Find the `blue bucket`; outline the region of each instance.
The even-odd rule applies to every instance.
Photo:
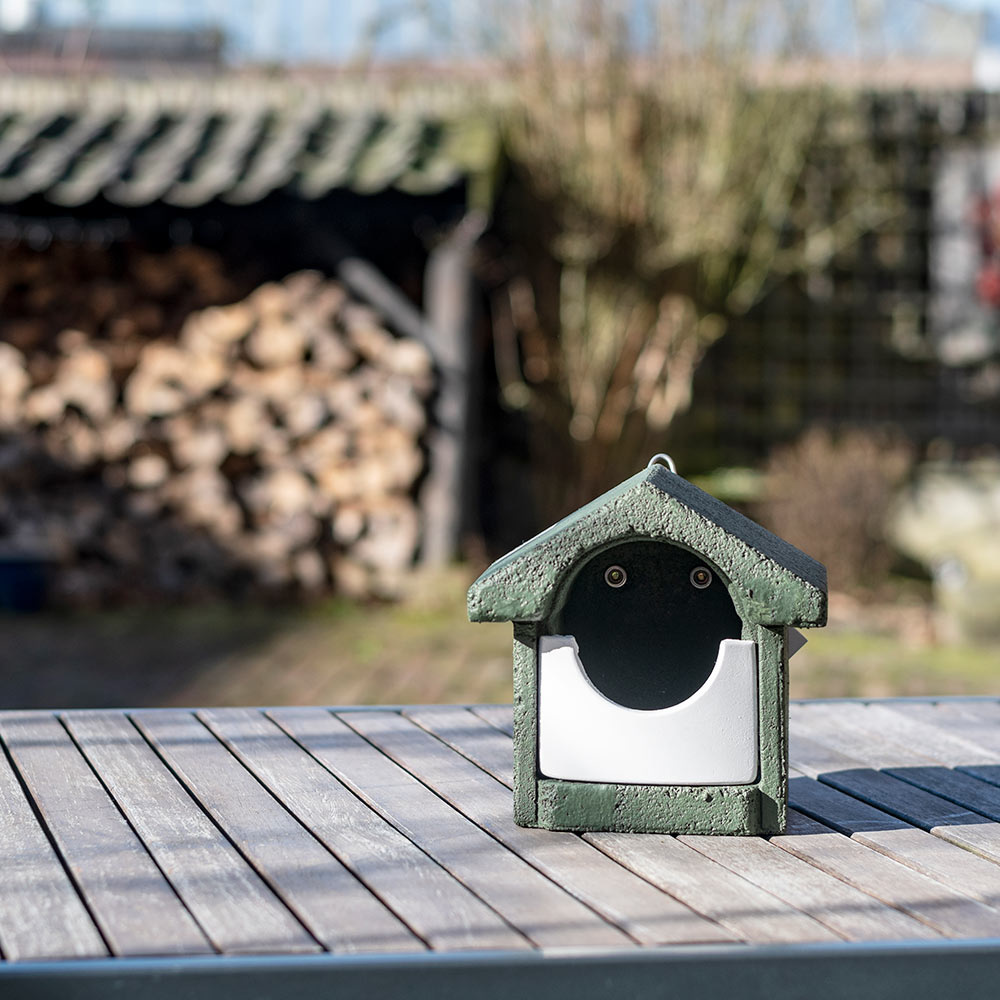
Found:
[[[41,611],[46,604],[47,590],[47,566],[45,560],[35,556],[19,555],[0,555],[0,610],[21,613],[31,613]]]

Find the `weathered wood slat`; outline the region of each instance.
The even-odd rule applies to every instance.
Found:
[[[939,936],[928,927],[859,889],[842,881],[805,860],[786,853],[762,838],[747,838],[723,836],[680,836],[679,841],[795,907],[813,915],[823,924],[847,940],[891,940],[933,938]]]
[[[855,703],[839,703],[830,706],[814,703],[797,707],[792,714],[797,726],[805,730],[827,731],[833,726],[846,737],[852,734],[851,755],[880,767],[924,766],[934,764],[950,766],[979,763],[1000,763],[1000,758],[953,732],[944,732],[919,720],[895,711],[886,706]],[[858,738],[862,732],[865,738],[859,743]]]
[[[997,731],[1000,721],[1000,701],[964,700],[951,700],[938,702],[920,701],[886,703],[886,707],[901,717],[914,720],[925,725],[930,725],[945,735],[958,735],[984,752],[994,755],[1000,755],[1000,736]]]
[[[838,712],[833,716],[826,710],[831,706],[815,703],[795,707],[790,713],[790,725],[798,735],[803,736],[815,744],[820,744],[858,765],[865,767],[905,765],[909,764],[928,765],[933,763],[933,757],[923,753],[916,747],[894,741],[890,734],[876,730],[867,734],[864,746],[858,746],[854,740],[847,742],[836,737],[830,739],[832,727],[853,733],[852,710],[864,706],[847,703],[837,703]],[[881,764],[875,766],[869,762],[877,757]]]
[[[187,712],[159,712],[134,715],[138,726],[200,804],[289,908],[327,949],[337,952],[409,951],[422,949],[422,943],[274,798],[198,719]],[[87,724],[90,731],[108,737],[113,735],[113,726]]]
[[[321,710],[277,709],[268,714],[358,795],[540,947],[627,947],[631,942],[627,936],[561,889],[473,824],[334,716]]]
[[[974,727],[970,727],[967,723],[976,721],[988,727],[1000,724],[1000,698],[945,698],[939,701],[921,699],[880,703],[906,717],[910,717],[939,726],[945,731],[954,733],[973,743],[979,743],[979,734]],[[984,749],[996,751],[997,741],[995,737]]]
[[[799,716],[789,721],[794,745],[791,755],[796,764],[811,762],[821,780],[924,829],[932,829],[938,826],[975,824],[984,818],[951,802],[929,793],[880,770],[869,761],[891,759],[856,743],[846,732],[838,730],[836,721],[818,715],[805,721]],[[822,764],[808,754],[818,746],[823,747]]]
[[[753,943],[769,943],[841,940],[838,935],[812,918],[669,835],[652,834],[590,833],[583,837],[619,862],[692,908],[721,924],[741,939]]]
[[[472,719],[460,709],[443,708],[407,709],[406,715],[439,737],[509,787],[512,782],[511,741],[491,726],[484,725],[477,711]],[[823,868],[864,891],[864,862],[870,862],[878,873],[886,873],[879,865],[884,862],[888,867],[888,874],[903,877],[912,875],[906,868],[859,844],[816,824],[830,836],[822,842],[830,852],[829,838],[847,845],[847,855],[854,863],[846,868],[851,877],[844,877],[845,869]],[[941,926],[942,932],[969,933],[977,918],[982,922],[984,914],[996,922],[997,914],[957,893],[951,892],[951,896],[968,904],[956,918],[947,913],[947,921]],[[938,884],[926,878],[914,876],[916,888],[922,891],[927,899],[929,890],[940,889]],[[897,901],[883,893],[878,897],[890,905],[896,905]],[[783,838],[778,847],[797,842],[798,838]],[[918,910],[912,914],[923,919],[924,913]],[[744,850],[742,843],[735,845],[738,850]],[[804,817],[799,817],[803,823],[811,822]],[[934,840],[925,833],[924,838]]]
[[[0,734],[50,833],[113,954],[124,956],[211,952],[209,944],[135,833],[129,826],[57,718],[48,712],[8,712],[0,714]]]
[[[697,911],[708,916],[742,939],[761,942],[791,940],[827,940],[836,935],[770,894],[708,859],[692,853],[692,849],[672,838],[659,838],[663,856],[658,859],[653,851],[639,849],[641,844],[649,841],[650,835],[606,834],[588,834],[583,837],[614,859]],[[511,785],[511,739],[498,728],[477,730],[474,740],[466,738],[457,720],[444,718],[441,726],[443,738],[507,785]],[[427,720],[426,712],[410,710],[412,717]]]
[[[472,711],[496,728],[510,736],[513,736],[513,708],[509,706],[475,706]]]
[[[845,766],[837,770],[822,771],[820,780],[843,790],[963,848],[1000,861],[1000,825],[949,800],[925,791],[894,776],[878,770],[869,763],[881,760],[878,742],[874,738],[872,747],[852,736],[852,731],[839,726],[836,717],[817,712],[808,714],[808,722],[804,721],[801,714],[790,723],[791,733],[801,735],[806,726],[812,740],[823,744],[845,755]],[[862,758],[846,756],[852,751]]]
[[[368,807],[274,723],[259,712],[247,709],[212,709],[198,713],[206,723],[301,822],[347,865],[371,890],[435,950],[501,949],[529,949],[528,941],[396,829]]]
[[[95,712],[70,712],[62,717],[127,819],[215,946],[226,953],[318,951],[320,947],[268,888],[188,794],[140,734],[121,713]]]
[[[961,725],[956,727],[963,737],[974,742],[979,742],[981,736],[988,735],[990,740],[984,746],[993,753],[1000,753],[1000,741],[997,736],[996,728],[1000,723],[1000,699],[990,700],[974,699],[942,702],[936,703],[933,707],[943,713],[955,713],[955,717],[962,720]],[[968,720],[976,720],[985,725],[984,729],[969,730]]]
[[[491,776],[401,715],[389,712],[340,713],[339,717],[480,827],[583,902],[626,931],[641,944],[674,944],[733,940],[720,928],[622,867],[574,834],[520,828],[513,822],[510,791]],[[439,721],[455,730],[465,721],[464,729],[474,741],[478,729],[490,729],[484,721],[462,710],[441,709],[414,714],[430,727]]]
[[[796,725],[815,731],[818,718],[825,727],[836,726],[839,741],[851,736],[850,747],[864,763],[973,811],[994,819],[1000,818],[1000,789],[961,770],[955,770],[954,765],[963,761],[969,764],[998,760],[967,741],[882,706],[840,703],[832,716],[827,706],[807,705],[797,713]]]
[[[953,937],[979,937],[989,927],[1000,930],[1000,914],[976,900],[914,871],[897,861],[790,808],[787,834],[771,837],[770,843],[919,920],[943,934]]]
[[[955,767],[964,764],[968,766],[1000,764],[1000,758],[961,738],[880,705],[838,704],[835,714],[823,713],[822,717],[828,725],[832,723],[844,734],[853,736],[852,745],[860,751],[859,758],[885,772],[994,820],[1000,819],[1000,789]],[[803,725],[808,726],[817,713],[809,705]]]
[[[870,848],[816,824],[819,830],[823,830],[838,844],[846,844],[846,855],[851,863],[846,865],[842,860],[836,869],[816,862],[814,857],[821,842],[827,855],[834,850],[829,839],[813,840],[812,854],[805,858],[860,889],[865,890],[865,863],[872,865],[877,873],[902,877],[904,888],[911,887],[913,900],[921,901],[920,891],[931,900],[935,891],[943,891],[945,916],[940,916],[936,907],[930,907],[941,922],[941,931],[948,933],[970,933],[978,919],[982,927],[991,923],[1000,931],[999,915],[978,903],[942,886],[925,876],[914,875],[916,882],[912,887],[905,880],[911,873],[907,868]],[[474,719],[472,724],[459,708],[408,709],[405,713],[508,786],[512,785],[511,740],[496,729]],[[962,861],[969,856],[962,851],[937,840],[929,834],[915,829],[862,803],[857,803],[862,808],[918,835],[935,854],[941,849],[959,855]],[[795,854],[789,846],[799,842],[801,838],[775,838],[777,845]],[[821,790],[852,803],[857,801],[820,785]],[[898,901],[883,892],[878,896],[891,905],[897,905]],[[914,906],[913,915],[923,919],[926,914]],[[957,907],[957,916],[951,913],[948,906]],[[805,817],[799,817],[802,822],[810,823]],[[880,867],[881,862],[889,868]]]
[[[0,949],[4,958],[10,961],[107,956],[107,948],[47,837],[37,820],[5,755],[0,750]]]
[[[1000,764],[1000,755],[985,748],[974,739],[969,739],[964,726],[959,725],[946,732],[891,705],[845,703],[837,714],[838,719],[855,731],[859,725],[871,727],[869,731],[877,734],[880,741],[891,741],[894,747],[907,749],[909,757],[921,756],[950,767],[958,767],[977,763]],[[805,717],[811,716],[811,705]]]
[[[460,707],[428,707],[405,710],[403,714],[444,742],[453,749],[509,788],[513,785],[513,744],[510,736],[492,726],[478,714]]]
[[[984,818],[949,801],[936,796],[873,768],[861,766],[849,770],[823,773],[821,780],[886,810],[917,826],[933,831],[951,828],[963,829],[985,822]]]
[[[1000,717],[1000,702],[793,705],[789,831],[772,839],[553,832],[519,828],[512,822],[510,708],[413,707],[401,710],[243,709],[0,713],[0,842],[0,951],[5,961],[86,956],[229,952],[359,951],[390,955],[423,950],[616,949],[731,940],[762,943],[1000,937]]]
[[[889,706],[894,712],[933,728],[935,732],[948,736],[956,732],[960,733],[963,739],[977,747],[981,755],[985,755],[989,763],[973,763],[968,760],[955,762],[951,765],[958,770],[995,785],[1000,785],[1000,702],[969,701],[965,702],[915,703],[894,703]]]
[[[990,905],[1000,904],[1000,866],[930,833],[814,778],[818,772],[810,763],[805,740],[801,738],[793,743],[793,766],[789,786],[789,801],[793,807],[920,873]],[[822,754],[819,759],[826,761],[830,752],[821,747]]]
[[[1000,788],[967,773],[943,766],[904,766],[884,769],[886,773],[901,779],[995,821],[1000,821]]]

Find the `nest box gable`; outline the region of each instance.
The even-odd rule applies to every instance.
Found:
[[[542,622],[552,617],[575,566],[604,547],[635,539],[663,541],[685,548],[711,562],[727,580],[733,601],[745,624],[772,627],[817,627],[826,623],[826,571],[820,563],[663,466],[652,465],[497,560],[468,590],[468,617],[475,622]]]

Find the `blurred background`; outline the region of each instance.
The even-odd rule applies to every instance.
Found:
[[[1000,3],[995,0],[403,0],[0,0],[0,623],[4,637],[3,707],[510,700],[510,627],[466,624],[463,592],[487,562],[668,451],[686,476],[824,562],[830,571],[831,621],[792,662],[792,697],[997,692],[1000,657]]]

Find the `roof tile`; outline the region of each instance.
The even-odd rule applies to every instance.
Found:
[[[463,176],[489,174],[496,156],[497,142],[492,122],[455,104],[445,108],[419,104],[378,106],[357,90],[276,82],[272,85],[224,80],[209,84],[167,80],[120,82],[117,87],[84,81],[29,80],[0,82],[0,202],[11,204],[36,195],[65,206],[80,205],[101,195],[120,205],[141,205],[160,200],[189,208],[218,198],[245,205],[281,189],[312,200],[340,187],[371,194],[392,187],[412,193],[432,193],[448,187]]]

